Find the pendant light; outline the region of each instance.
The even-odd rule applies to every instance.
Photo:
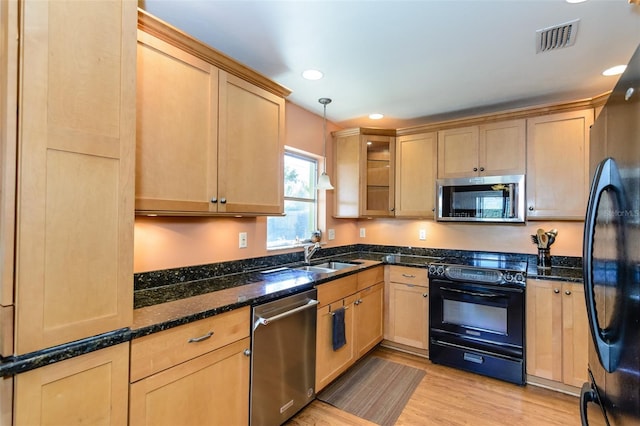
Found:
[[[330,179],[326,172],[326,110],[326,105],[333,101],[329,98],[320,98],[318,101],[324,106],[323,123],[323,140],[324,138],[323,155],[324,160],[323,169],[323,173],[319,176],[317,184],[317,190],[331,190],[335,188],[331,184]]]

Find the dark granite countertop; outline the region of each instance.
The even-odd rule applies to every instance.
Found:
[[[306,272],[294,268],[303,264],[300,260],[301,253],[296,253],[208,265],[137,274],[134,277],[134,320],[131,328],[121,329],[25,355],[3,358],[0,363],[0,377],[9,376],[134,339],[142,336],[249,305],[265,302],[307,290],[317,285],[382,264],[389,264],[423,268],[443,257],[481,255],[485,252],[477,252],[374,245],[355,245],[322,250],[324,257],[313,258],[313,264],[334,260],[360,262],[353,267],[330,273]],[[536,255],[518,254],[502,254],[514,260],[528,261],[527,275],[529,279],[539,279],[582,282],[582,271],[579,258],[552,257],[552,268],[547,270],[536,268]]]
[[[310,272],[298,270],[294,267],[285,269],[275,268],[264,271],[237,274],[136,291],[134,295],[134,305],[139,307],[134,312],[131,338],[135,338],[249,305],[258,304],[307,290],[317,285],[382,264],[380,257],[376,260],[346,256],[339,256],[340,261],[356,262],[352,267],[329,273]]]

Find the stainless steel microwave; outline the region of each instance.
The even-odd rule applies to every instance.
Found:
[[[507,176],[488,176],[437,180],[437,209],[436,220],[443,221],[480,222],[523,223],[525,219],[525,175],[509,175]]]

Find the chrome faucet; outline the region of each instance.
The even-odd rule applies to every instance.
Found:
[[[310,260],[314,253],[320,249],[320,243],[319,241],[314,243],[305,245],[304,248],[304,261],[306,264],[310,264]]]

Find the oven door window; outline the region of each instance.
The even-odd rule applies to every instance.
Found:
[[[506,335],[508,330],[507,323],[507,307],[486,305],[474,302],[469,302],[444,298],[443,301],[443,322],[460,326],[470,329],[474,329],[492,333]]]

